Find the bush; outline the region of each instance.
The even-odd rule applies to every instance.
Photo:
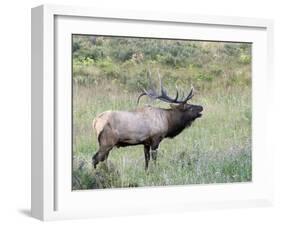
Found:
[[[212,76],[208,74],[201,73],[197,75],[196,78],[198,81],[205,81],[209,82],[213,81],[213,76]]]
[[[94,64],[94,60],[91,58],[88,57],[84,58],[75,58],[73,64],[76,66],[89,66]]]
[[[161,74],[169,83],[179,83],[188,84],[198,82],[198,88],[217,86],[215,83],[220,82],[225,85],[232,84],[251,85],[251,77],[248,72],[249,67],[251,60],[251,44],[203,42],[190,41],[168,40],[162,40],[139,38],[120,38],[84,36],[74,36],[73,41],[73,67],[74,79],[80,84],[85,84],[93,82],[97,82],[101,79],[107,79],[126,86],[129,91],[134,91],[147,86],[149,82],[146,76],[149,67],[153,70],[152,76],[157,78],[157,69],[161,69]],[[239,69],[239,71],[233,71]]]
[[[243,64],[247,64],[251,63],[251,56],[250,55],[242,54],[241,54],[239,58],[239,62]]]
[[[100,68],[102,72],[106,77],[107,79],[111,79],[118,78],[120,75],[120,69],[117,64],[113,63],[113,61],[109,58],[107,58],[103,60],[99,60],[96,62],[96,66]]]
[[[100,163],[97,168],[98,169],[92,170],[92,166],[88,166],[85,162],[80,160],[78,168],[74,168],[72,175],[72,187],[74,190],[89,189],[99,189],[110,188],[119,187],[121,186],[121,182],[120,175],[118,171],[114,165],[109,160],[107,164],[104,162]]]

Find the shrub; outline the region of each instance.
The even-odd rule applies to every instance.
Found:
[[[196,77],[197,80],[200,81],[204,81],[211,82],[213,80],[213,76],[209,75],[211,74],[199,73]]]
[[[88,57],[84,58],[75,58],[73,64],[76,66],[89,66],[94,64],[94,60],[91,58]]]
[[[250,55],[242,54],[241,54],[239,58],[239,62],[243,64],[247,64],[251,63],[251,56]]]
[[[113,63],[113,61],[109,58],[105,58],[107,59],[99,60],[96,62],[96,66],[100,68],[103,74],[109,79],[111,79],[118,78],[120,74],[120,69],[117,64]]]

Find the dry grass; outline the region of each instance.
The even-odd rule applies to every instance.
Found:
[[[223,87],[197,93],[192,102],[204,106],[204,112],[203,117],[199,119],[189,128],[173,139],[165,139],[160,145],[157,163],[151,162],[148,172],[144,172],[144,161],[143,146],[121,148],[112,150],[109,157],[109,168],[102,164],[95,171],[91,164],[92,155],[97,151],[98,145],[95,135],[91,127],[91,122],[97,114],[107,110],[127,110],[135,108],[137,93],[126,92],[118,85],[104,79],[104,83],[87,86],[74,85],[74,117],[73,164],[73,189],[82,189],[122,187],[154,186],[212,183],[242,182],[251,180],[251,102],[250,88],[246,86],[241,87],[237,85],[227,88]],[[155,101],[154,105],[169,107],[164,104]],[[145,101],[140,104],[144,105]]]

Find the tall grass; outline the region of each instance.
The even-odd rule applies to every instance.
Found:
[[[143,147],[139,146],[114,149],[110,152],[108,167],[102,164],[95,172],[91,164],[92,155],[98,150],[98,143],[91,125],[94,118],[97,114],[107,110],[128,110],[136,107],[136,98],[138,93],[128,93],[105,79],[104,84],[86,86],[74,85],[74,120],[73,161],[74,189],[88,189],[93,188],[165,185],[238,182],[251,181],[251,112],[250,89],[241,88],[237,86],[226,89],[224,87],[198,93],[194,97],[192,102],[204,106],[203,117],[199,119],[189,128],[173,139],[166,139],[161,143],[156,164],[151,161],[148,172],[144,172],[144,158]],[[158,106],[169,107],[164,104],[156,102],[152,105]],[[96,182],[101,176],[104,182]]]
[[[120,46],[123,40],[117,41],[113,38],[96,40],[94,48],[88,40],[78,36],[76,48],[81,52],[74,52],[73,85],[73,176],[72,185],[74,190],[83,189],[133,187],[194,184],[244,182],[251,181],[252,177],[251,138],[251,79],[249,46],[219,43],[195,42],[180,44],[184,49],[173,47],[173,43],[168,40],[161,45],[156,41],[145,41],[138,40],[138,45],[134,47],[134,42],[128,41],[123,50]],[[203,116],[195,121],[192,126],[185,130],[173,139],[164,139],[159,146],[157,162],[151,161],[147,173],[144,169],[144,153],[142,145],[122,148],[114,148],[110,153],[107,162],[98,164],[97,169],[93,169],[91,161],[98,148],[98,143],[92,127],[92,121],[99,113],[109,110],[130,110],[136,108],[136,99],[140,92],[140,88],[148,85],[149,81],[146,75],[149,66],[154,76],[158,69],[163,77],[164,85],[171,95],[175,94],[176,85],[186,94],[192,83],[196,91],[191,103],[203,105],[204,109]],[[139,106],[150,105],[168,108],[167,104],[151,100],[144,97]],[[140,58],[137,63],[132,57],[134,51],[138,52],[143,48],[144,59]],[[177,61],[184,58],[184,63]],[[180,50],[180,54],[173,53]],[[170,55],[164,54],[170,51]],[[118,47],[114,47],[117,42]],[[165,51],[161,52],[165,46]]]

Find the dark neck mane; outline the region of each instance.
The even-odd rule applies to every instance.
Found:
[[[165,137],[172,138],[176,136],[180,133],[187,127],[191,125],[193,120],[187,119],[186,118],[183,112],[172,110],[174,109],[168,110],[167,111],[168,127],[168,131]]]

